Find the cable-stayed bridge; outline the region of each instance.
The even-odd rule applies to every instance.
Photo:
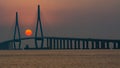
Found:
[[[21,46],[22,46],[21,44],[22,42],[20,41],[26,40],[33,39],[35,43],[35,47],[34,48],[30,48],[29,45],[27,45],[23,48],[26,49],[33,49],[31,50],[40,49],[38,50],[43,49],[120,49],[120,40],[108,39],[101,39],[85,38],[77,38],[61,37],[45,37],[43,33],[41,20],[40,15],[40,7],[38,4],[38,14],[36,26],[35,36],[33,37],[21,38],[20,30],[18,20],[19,19],[18,16],[18,12],[16,12],[16,19],[15,28],[14,32],[13,39],[5,41],[0,43],[0,50],[16,50],[20,49],[18,50],[22,49]],[[40,26],[40,32],[41,37],[38,37],[38,31],[39,33],[38,29]],[[41,43],[42,44],[38,44],[39,40]],[[17,43],[19,44],[16,44]]]

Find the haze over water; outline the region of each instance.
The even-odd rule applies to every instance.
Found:
[[[13,33],[15,21],[15,12],[18,11],[19,13],[19,21],[21,33],[22,38],[23,37],[25,37],[24,33],[25,29],[29,28],[33,30],[33,32],[35,31],[35,27],[37,19],[37,5],[40,4],[41,8],[41,15],[44,33],[45,36],[71,37],[88,38],[101,38],[120,39],[120,26],[119,28],[120,22],[120,7],[119,9],[120,4],[120,0],[0,0],[0,41],[4,41],[8,39],[13,39]],[[34,32],[33,35],[34,37]]]

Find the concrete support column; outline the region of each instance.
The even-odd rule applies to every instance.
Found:
[[[72,40],[70,40],[70,47],[72,50]]]
[[[101,41],[101,49],[105,49],[105,42],[103,41]]]
[[[78,40],[78,49],[80,49],[80,40]]]
[[[113,49],[117,49],[117,43],[115,42],[113,42]]]
[[[54,42],[53,47],[53,49],[56,49],[56,44],[55,40],[57,39],[53,39],[53,44]]]
[[[66,48],[65,41],[64,39],[63,41],[63,49],[65,49]]]
[[[50,49],[52,49],[52,44],[53,46],[52,42],[52,39],[50,37]]]
[[[57,38],[57,46],[56,44],[57,48],[58,50],[59,48],[59,42]]]
[[[94,48],[94,41],[91,41],[92,47],[93,50]]]
[[[62,40],[60,38],[60,49],[62,49]]]
[[[88,41],[86,41],[86,49],[89,49]]]
[[[85,49],[85,41],[83,39],[82,43],[83,41],[83,49]]]
[[[76,45],[77,41],[78,40],[74,40],[74,49],[78,49],[77,48],[76,46],[78,45]]]
[[[99,47],[99,41],[95,41],[96,45],[96,48],[94,49],[99,49],[100,45]]]
[[[118,41],[118,49],[120,49],[120,41]]]
[[[107,48],[107,49],[111,49],[110,48],[109,42],[106,42]]]
[[[69,49],[69,40],[67,40],[67,49]]]
[[[50,46],[49,48],[50,43],[48,37],[47,40],[47,47],[49,50]]]

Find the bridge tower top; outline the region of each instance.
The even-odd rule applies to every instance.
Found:
[[[20,37],[20,30],[18,20],[18,12],[16,12],[16,20],[14,32],[14,39],[15,39],[18,32],[18,39],[20,39],[21,35]],[[17,32],[15,31],[19,31]]]
[[[14,32],[14,43],[14,48],[16,48],[15,44],[16,40],[15,40],[17,37],[16,36],[18,35],[18,39],[17,42],[19,42],[19,49],[21,45],[21,39],[19,38],[21,38],[19,25],[18,20],[18,12],[16,12],[16,20]]]
[[[40,30],[41,40],[41,48],[43,48],[44,38],[42,26],[40,15],[40,5],[38,5],[38,13],[37,18],[38,16],[37,21],[35,34],[35,39],[36,37],[35,42],[36,48],[38,48],[37,42],[38,38],[37,40],[38,34],[38,30],[40,26]]]
[[[38,29],[40,26],[41,37],[44,38],[42,26],[40,15],[40,5],[38,5],[38,14],[37,18],[38,16],[37,21],[36,28],[35,37],[39,36],[38,35]]]

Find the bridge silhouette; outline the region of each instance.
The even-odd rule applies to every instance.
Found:
[[[22,40],[26,40],[33,39],[35,42],[35,46],[34,48],[30,48],[29,45],[27,45],[23,48],[27,50],[31,49],[29,50],[34,50],[39,49],[37,50],[44,49],[120,49],[120,40],[108,39],[101,39],[85,38],[77,38],[61,37],[45,37],[43,33],[41,20],[40,15],[40,5],[38,5],[38,14],[36,26],[35,37],[31,37],[21,38],[19,25],[18,20],[18,12],[16,12],[16,19],[15,28],[14,32],[13,39],[5,41],[0,43],[0,50],[16,50],[20,49],[18,50],[22,49],[21,46],[21,42]],[[40,27],[40,33],[41,37],[38,37],[38,27]],[[16,47],[17,45],[16,43],[20,43],[18,44],[19,47],[18,48]],[[38,44],[38,41],[42,42],[40,43],[42,44]],[[19,37],[16,37],[17,36]]]

